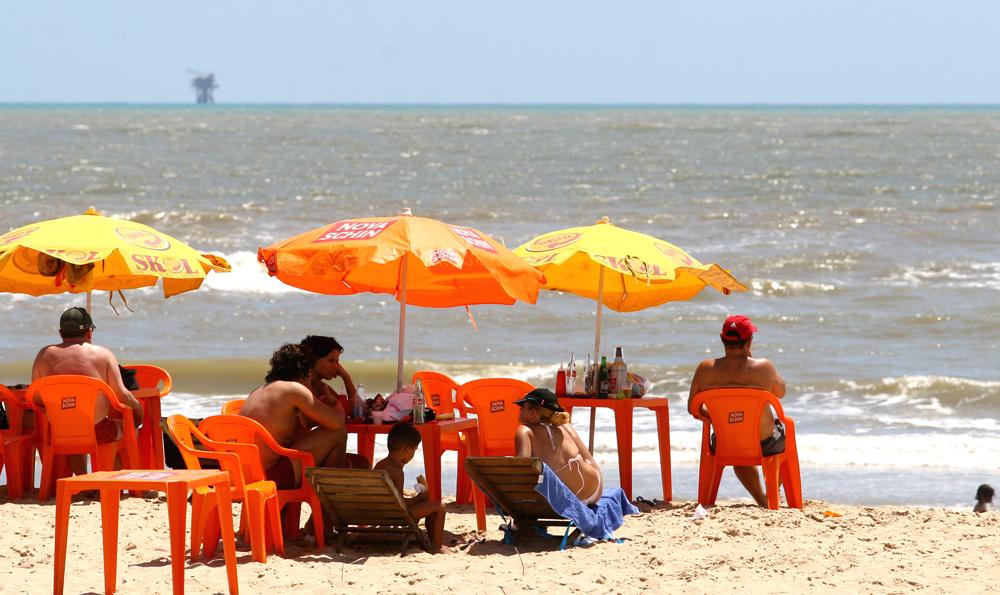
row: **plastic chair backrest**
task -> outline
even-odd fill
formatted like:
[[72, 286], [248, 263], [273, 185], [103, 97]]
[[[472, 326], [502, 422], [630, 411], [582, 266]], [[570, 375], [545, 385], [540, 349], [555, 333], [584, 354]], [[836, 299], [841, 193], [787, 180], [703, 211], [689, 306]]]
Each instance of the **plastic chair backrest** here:
[[172, 379], [169, 373], [165, 370], [159, 367], [153, 365], [139, 364], [140, 365], [123, 366], [136, 371], [136, 380], [139, 386], [143, 388], [157, 388], [161, 397], [169, 394], [172, 388]]
[[[236, 453], [240, 464], [235, 464], [230, 453], [229, 445], [220, 445], [207, 438], [187, 417], [175, 413], [167, 418], [167, 427], [184, 460], [185, 466], [189, 469], [201, 469], [199, 458], [203, 458], [217, 460], [220, 464], [220, 468], [230, 473], [231, 488], [238, 492], [243, 492], [245, 485], [244, 480], [246, 465], [243, 464], [242, 458]], [[195, 447], [194, 442], [195, 438], [204, 446], [213, 448], [211, 450], [200, 450]], [[246, 477], [251, 482], [256, 481], [250, 476]], [[217, 456], [221, 453], [228, 453], [223, 457]], [[258, 455], [255, 448], [252, 455]]]
[[100, 394], [105, 394], [112, 408], [121, 411], [127, 409], [126, 423], [131, 424], [131, 410], [121, 405], [113, 390], [103, 381], [88, 376], [74, 375], [55, 375], [38, 379], [30, 385], [26, 394], [30, 400], [37, 394], [44, 405], [44, 413], [50, 424], [50, 444], [56, 447], [85, 449], [96, 445], [95, 424], [95, 406]]
[[258, 481], [266, 479], [257, 446], [266, 443], [264, 436], [273, 441], [268, 431], [256, 420], [238, 415], [215, 415], [204, 418], [199, 425], [199, 430], [205, 434], [212, 443], [225, 449], [230, 452], [235, 452], [240, 456], [241, 466], [248, 482]]
[[699, 411], [702, 404], [706, 406], [716, 438], [715, 456], [721, 459], [752, 460], [762, 458], [760, 442], [760, 418], [764, 408], [769, 405], [774, 408], [777, 419], [784, 419], [784, 412], [777, 397], [766, 390], [743, 388], [719, 388], [702, 391], [693, 397], [690, 408], [693, 413]]
[[519, 424], [520, 407], [513, 402], [536, 388], [523, 380], [504, 378], [486, 378], [467, 382], [460, 386], [458, 393], [460, 399], [464, 401], [477, 416], [483, 454], [489, 456], [504, 456], [513, 455], [515, 431]]
[[414, 372], [412, 379], [414, 383], [420, 379], [427, 404], [438, 413], [453, 413], [457, 407], [459, 416], [463, 416], [467, 413], [464, 402], [456, 399], [459, 386], [453, 379], [442, 373], [426, 370]]
[[224, 415], [235, 415], [239, 414], [246, 399], [233, 399], [223, 404], [221, 412]]
[[25, 409], [24, 403], [19, 399], [4, 385], [0, 384], [0, 403], [2, 403], [8, 420], [8, 429], [0, 429], [0, 436], [5, 437], [9, 435], [17, 436], [21, 433], [22, 427], [23, 414]]

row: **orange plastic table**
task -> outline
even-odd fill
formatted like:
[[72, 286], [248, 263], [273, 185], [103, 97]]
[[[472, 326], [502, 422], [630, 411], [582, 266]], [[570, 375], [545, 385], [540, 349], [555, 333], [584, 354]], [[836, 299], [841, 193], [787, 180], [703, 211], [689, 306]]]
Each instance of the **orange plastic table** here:
[[596, 407], [612, 409], [615, 415], [620, 482], [621, 487], [629, 499], [632, 500], [632, 453], [633, 413], [635, 408], [643, 408], [653, 410], [656, 417], [661, 475], [664, 499], [668, 501], [672, 499], [672, 486], [671, 479], [668, 398], [662, 397], [652, 397], [617, 399], [607, 399], [564, 397], [558, 401], [566, 411], [572, 413], [573, 407]]
[[[474, 456], [479, 456], [481, 452], [480, 448], [477, 419], [457, 417], [450, 420], [428, 422], [423, 424], [413, 424], [420, 433], [424, 456], [425, 473], [430, 499], [440, 499], [442, 495], [441, 482], [441, 434], [463, 432], [467, 436], [470, 453]], [[377, 424], [362, 424], [347, 422], [346, 427], [348, 432], [358, 434], [358, 453], [366, 457], [373, 463], [375, 440], [376, 434], [388, 434], [393, 427], [393, 423]], [[477, 489], [473, 489], [473, 498], [479, 531], [485, 531], [485, 496]], [[463, 469], [458, 469], [457, 473], [464, 473]]]
[[238, 594], [237, 570], [228, 472], [213, 470], [123, 470], [119, 471], [93, 473], [58, 480], [56, 492], [54, 594], [59, 595], [63, 593], [71, 495], [84, 490], [100, 490], [104, 553], [105, 593], [114, 593], [116, 583], [119, 499], [122, 490], [152, 490], [166, 492], [170, 534], [173, 593], [177, 595], [184, 593], [184, 574], [187, 501], [188, 492], [194, 488], [214, 486], [219, 496], [218, 510], [230, 593]]

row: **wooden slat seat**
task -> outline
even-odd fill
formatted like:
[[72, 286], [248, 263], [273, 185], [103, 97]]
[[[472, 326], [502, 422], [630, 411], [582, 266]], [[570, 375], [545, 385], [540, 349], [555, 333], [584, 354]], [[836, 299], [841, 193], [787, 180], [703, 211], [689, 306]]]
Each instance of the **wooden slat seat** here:
[[402, 539], [401, 555], [414, 537], [425, 550], [430, 551], [430, 544], [426, 534], [408, 512], [405, 502], [386, 472], [380, 470], [319, 468], [308, 468], [306, 474], [336, 534], [335, 548], [339, 553], [347, 535], [353, 534], [401, 535]]
[[554, 526], [567, 527], [570, 521], [558, 514], [544, 497], [533, 489], [541, 480], [543, 467], [540, 459], [524, 457], [467, 457], [464, 468], [472, 480], [493, 502], [505, 514], [513, 519], [517, 527], [525, 528], [535, 524], [543, 527]]

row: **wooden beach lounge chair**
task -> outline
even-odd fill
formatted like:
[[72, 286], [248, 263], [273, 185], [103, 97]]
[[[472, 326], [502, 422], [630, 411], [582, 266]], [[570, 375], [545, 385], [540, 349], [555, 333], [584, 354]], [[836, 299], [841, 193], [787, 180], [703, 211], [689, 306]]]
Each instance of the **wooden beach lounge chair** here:
[[[467, 457], [465, 461], [465, 469], [472, 480], [494, 503], [501, 515], [510, 517], [517, 528], [524, 529], [535, 525], [544, 529], [550, 526], [570, 528], [570, 521], [555, 511], [546, 498], [535, 490], [535, 486], [541, 482], [543, 470], [542, 462], [538, 458], [520, 457]], [[515, 539], [513, 531], [505, 530], [505, 541], [512, 543]], [[563, 539], [563, 547], [569, 536], [567, 532]]]
[[[785, 415], [779, 399], [768, 391], [744, 388], [720, 388], [701, 391], [691, 400], [689, 413], [703, 422], [698, 498], [700, 505], [711, 506], [715, 504], [723, 472], [726, 466], [762, 466], [768, 509], [779, 509], [779, 479], [784, 488], [787, 503], [790, 508], [802, 508], [802, 493], [796, 442], [794, 420]], [[773, 407], [776, 417], [785, 427], [785, 451], [769, 456], [763, 456], [759, 436], [759, 422], [763, 409], [768, 406]], [[710, 447], [711, 427], [715, 430], [717, 443], [713, 454]], [[699, 412], [703, 403], [707, 406], [710, 420], [706, 420]]]
[[422, 548], [430, 552], [430, 543], [428, 537], [408, 511], [405, 502], [386, 472], [381, 470], [310, 468], [305, 471], [308, 479], [320, 501], [329, 522], [336, 532], [335, 549], [339, 553], [348, 534], [402, 535], [400, 555], [404, 554], [411, 540], [415, 538]]

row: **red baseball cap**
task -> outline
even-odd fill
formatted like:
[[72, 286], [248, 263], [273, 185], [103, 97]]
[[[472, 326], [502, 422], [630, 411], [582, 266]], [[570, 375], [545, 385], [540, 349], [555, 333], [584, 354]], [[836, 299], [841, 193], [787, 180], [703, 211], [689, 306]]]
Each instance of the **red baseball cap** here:
[[748, 317], [741, 315], [732, 315], [727, 318], [722, 327], [721, 335], [723, 339], [732, 338], [732, 333], [738, 335], [739, 339], [745, 341], [751, 338], [757, 329]]

